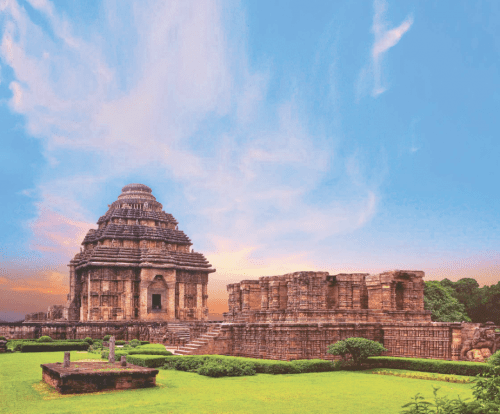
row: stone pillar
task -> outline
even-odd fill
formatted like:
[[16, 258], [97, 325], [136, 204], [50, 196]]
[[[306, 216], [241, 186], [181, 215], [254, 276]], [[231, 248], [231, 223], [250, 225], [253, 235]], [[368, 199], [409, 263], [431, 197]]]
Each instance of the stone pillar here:
[[202, 285], [201, 283], [197, 283], [197, 290], [196, 311], [197, 319], [201, 320], [203, 316], [203, 290]]
[[87, 321], [90, 321], [91, 319], [92, 300], [91, 299], [91, 273], [90, 269], [87, 273], [88, 297], [88, 301], [87, 306], [88, 310]]
[[460, 358], [460, 353], [462, 345], [462, 332], [461, 327], [457, 327], [459, 328], [451, 328], [451, 339], [452, 337], [451, 346], [451, 356], [453, 361], [458, 361]]
[[70, 352], [65, 352], [64, 355], [64, 368], [69, 368], [70, 366]]
[[123, 307], [123, 311], [124, 319], [126, 320], [130, 320], [132, 319], [133, 311], [133, 293], [132, 295], [133, 289], [133, 280], [126, 280], [124, 281], [125, 287], [124, 300]]
[[300, 295], [299, 309], [302, 310], [307, 310], [309, 307], [308, 298], [309, 300], [308, 293], [308, 284], [306, 280], [301, 280], [299, 281], [300, 291], [299, 295]]
[[250, 309], [250, 305], [249, 301], [250, 291], [249, 287], [245, 287], [243, 290], [242, 295], [242, 310], [245, 311]]
[[69, 296], [68, 300], [69, 304], [73, 303], [75, 298], [76, 286], [75, 266], [72, 264], [69, 265], [70, 286]]
[[394, 302], [394, 309], [396, 308], [395, 304], [395, 300], [393, 301], [393, 296], [397, 295], [395, 290], [396, 288], [390, 284], [387, 283], [382, 285], [382, 310], [393, 310], [393, 304]]
[[267, 310], [268, 308], [269, 302], [268, 298], [269, 292], [269, 284], [265, 282], [261, 281], [260, 283], [261, 287], [261, 310]]
[[109, 341], [109, 356], [108, 360], [110, 363], [114, 363], [115, 361], [115, 337], [113, 336], [112, 335]]
[[175, 298], [176, 282], [167, 282], [167, 289], [168, 287], [167, 294], [167, 306], [168, 318], [171, 319], [175, 319], [176, 315], [175, 310]]
[[203, 283], [202, 286], [202, 290], [203, 300], [202, 304], [203, 308], [207, 308], [208, 305], [207, 304], [208, 295], [207, 292], [207, 283]]
[[122, 367], [126, 367], [127, 366], [126, 357], [127, 356], [121, 356], [121, 358], [120, 362]]
[[179, 285], [179, 309], [184, 309], [185, 307], [185, 283], [179, 282], [178, 287]]
[[361, 286], [358, 284], [353, 284], [352, 289], [352, 308], [355, 309], [361, 309]]
[[279, 281], [274, 281], [270, 283], [270, 288], [271, 300], [269, 304], [269, 309], [278, 310], [279, 308]]
[[342, 281], [343, 282], [338, 282], [339, 284], [339, 305], [338, 309], [347, 309], [348, 306], [347, 301], [347, 283]]

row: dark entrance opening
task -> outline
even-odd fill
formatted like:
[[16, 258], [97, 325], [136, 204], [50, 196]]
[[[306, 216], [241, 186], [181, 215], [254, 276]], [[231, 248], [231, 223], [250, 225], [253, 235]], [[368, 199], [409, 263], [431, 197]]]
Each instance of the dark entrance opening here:
[[402, 282], [398, 282], [396, 286], [396, 310], [403, 310], [404, 308], [404, 286]]
[[152, 294], [152, 308], [153, 310], [157, 310], [161, 309], [161, 294]]

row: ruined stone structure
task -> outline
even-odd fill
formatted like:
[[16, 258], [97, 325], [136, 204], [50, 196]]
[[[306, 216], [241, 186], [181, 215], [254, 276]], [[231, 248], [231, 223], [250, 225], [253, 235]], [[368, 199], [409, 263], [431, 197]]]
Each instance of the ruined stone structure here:
[[98, 230], [90, 229], [82, 242], [83, 248], [70, 262], [70, 290], [67, 309], [63, 318], [72, 321], [197, 321], [206, 320], [208, 316], [207, 299], [208, 274], [215, 271], [201, 253], [191, 251], [191, 241], [182, 231], [178, 230], [178, 224], [172, 215], [165, 213], [149, 187], [141, 184], [129, 184], [123, 188], [118, 200], [111, 204], [105, 215], [98, 219]]
[[329, 345], [348, 337], [362, 337], [381, 342], [388, 350], [387, 355], [405, 357], [479, 360], [473, 356], [478, 352], [487, 355], [489, 349], [475, 349], [481, 347], [492, 349], [500, 338], [491, 327], [484, 328], [471, 324], [431, 322], [431, 312], [424, 310], [423, 292], [424, 288], [423, 271], [387, 271], [379, 274], [346, 274], [330, 275], [326, 272], [298, 272], [281, 276], [265, 277], [228, 285], [229, 299], [229, 311], [224, 314], [226, 323], [202, 335], [194, 342], [179, 350], [179, 354], [201, 354], [212, 353], [259, 358], [288, 360], [317, 358], [333, 359], [326, 351]]
[[364, 274], [346, 274], [330, 275], [326, 272], [298, 272], [281, 276], [262, 277], [257, 280], [245, 280], [239, 283], [228, 285], [229, 299], [229, 311], [224, 315], [227, 322], [271, 323], [276, 322], [326, 322], [330, 323], [341, 322], [391, 322], [396, 321], [419, 322], [429, 322], [431, 317], [430, 311], [425, 311], [423, 298], [424, 284], [423, 279], [424, 273], [420, 271], [393, 271], [374, 275]]

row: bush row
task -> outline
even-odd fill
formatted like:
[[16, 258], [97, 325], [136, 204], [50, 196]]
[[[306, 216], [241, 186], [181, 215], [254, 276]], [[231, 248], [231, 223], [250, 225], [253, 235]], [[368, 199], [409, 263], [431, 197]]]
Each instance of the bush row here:
[[476, 362], [460, 361], [453, 361], [425, 359], [390, 357], [370, 357], [368, 360], [368, 364], [374, 367], [400, 369], [427, 372], [431, 372], [443, 374], [474, 376], [488, 372], [492, 366], [488, 364]]
[[[203, 375], [209, 375], [204, 372], [211, 371], [217, 374], [218, 371], [227, 371], [227, 375], [234, 375], [229, 372], [240, 370], [244, 372], [246, 366], [250, 367], [255, 373], [278, 374], [290, 374], [314, 372], [327, 372], [340, 370], [342, 365], [341, 361], [310, 360], [282, 361], [266, 360], [215, 355], [204, 355], [200, 356], [172, 356], [166, 360], [165, 368], [191, 372], [197, 372]], [[205, 369], [199, 369], [205, 365], [209, 365], [211, 370]], [[248, 373], [242, 373], [238, 375], [254, 375]], [[219, 370], [213, 367], [217, 365], [221, 366]]]
[[20, 352], [53, 352], [60, 351], [83, 350], [87, 350], [90, 345], [86, 342], [82, 342], [78, 343], [74, 342], [59, 342], [55, 343], [22, 343], [20, 346]]
[[128, 363], [145, 367], [150, 368], [162, 367], [165, 363], [168, 357], [159, 355], [143, 355], [139, 354], [137, 355], [128, 355], [126, 359]]
[[[171, 351], [167, 351], [163, 345], [157, 344], [147, 344], [134, 348], [128, 347], [125, 349], [119, 349], [115, 350], [115, 359], [118, 360], [123, 355], [146, 355], [163, 356], [167, 357], [172, 355]], [[109, 356], [109, 349], [106, 349], [101, 352], [101, 357], [107, 359]]]
[[150, 355], [154, 355], [169, 356], [173, 354], [170, 351], [166, 350], [164, 345], [158, 344], [144, 344], [146, 345], [141, 345], [129, 350], [128, 354], [131, 355], [139, 354]]

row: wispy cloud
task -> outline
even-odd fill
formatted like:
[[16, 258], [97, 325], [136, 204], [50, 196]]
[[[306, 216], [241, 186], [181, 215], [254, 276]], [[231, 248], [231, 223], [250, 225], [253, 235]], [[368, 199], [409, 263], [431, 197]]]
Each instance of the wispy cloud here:
[[383, 58], [386, 52], [398, 43], [402, 37], [411, 27], [413, 23], [412, 16], [407, 17], [399, 26], [391, 29], [387, 28], [388, 24], [385, 19], [385, 13], [387, 8], [387, 4], [385, 0], [374, 0], [374, 13], [372, 29], [374, 36], [374, 41], [371, 53], [371, 58], [370, 65], [362, 70], [358, 78], [357, 89], [358, 100], [363, 93], [363, 91], [372, 81], [371, 94], [375, 98], [387, 90], [383, 79], [382, 68]]

